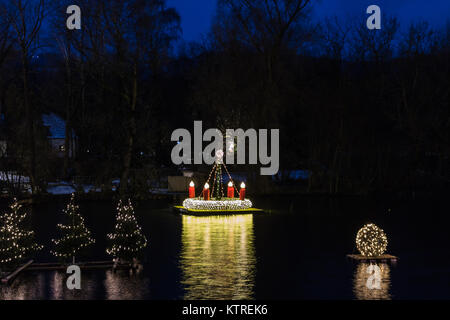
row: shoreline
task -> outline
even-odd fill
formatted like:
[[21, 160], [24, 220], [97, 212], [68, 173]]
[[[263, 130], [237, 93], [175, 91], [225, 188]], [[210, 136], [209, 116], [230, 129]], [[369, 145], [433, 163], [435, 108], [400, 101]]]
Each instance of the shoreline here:
[[[294, 190], [290, 192], [255, 193], [248, 195], [252, 198], [277, 198], [284, 197], [307, 198], [347, 199], [349, 198], [362, 199], [369, 199], [404, 200], [419, 200], [440, 198], [449, 193], [445, 190], [423, 192], [371, 193], [346, 193], [332, 194], [325, 192], [307, 192]], [[44, 193], [40, 194], [24, 196], [18, 197], [20, 203], [26, 205], [41, 203], [45, 203], [57, 200], [65, 200], [70, 197], [70, 194], [57, 194]], [[170, 193], [149, 193], [144, 196], [139, 195], [134, 198], [139, 201], [157, 201], [174, 202], [181, 201], [189, 196], [187, 193], [172, 192]], [[116, 192], [98, 192], [94, 193], [75, 193], [80, 201], [114, 201], [120, 199], [120, 194]], [[9, 203], [14, 196], [4, 195], [0, 195], [0, 204]]]

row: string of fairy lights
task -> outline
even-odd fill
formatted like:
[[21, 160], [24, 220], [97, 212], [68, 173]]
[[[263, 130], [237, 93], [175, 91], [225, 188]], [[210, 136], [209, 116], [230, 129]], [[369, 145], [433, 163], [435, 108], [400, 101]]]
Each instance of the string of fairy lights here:
[[227, 167], [225, 163], [223, 163], [223, 165], [225, 169], [229, 179], [229, 181], [231, 181], [235, 190], [238, 195], [240, 195], [240, 191], [237, 188], [235, 184], [232, 179], [231, 174], [229, 172]]
[[58, 224], [57, 227], [62, 236], [60, 239], [51, 239], [55, 247], [55, 250], [51, 250], [51, 253], [58, 258], [73, 258], [86, 248], [95, 243], [95, 239], [91, 238], [91, 232], [86, 228], [84, 219], [78, 212], [79, 206], [75, 204], [75, 194], [72, 194], [69, 202], [63, 212], [63, 214], [67, 224]]
[[[182, 206], [188, 210], [198, 210], [215, 212], [226, 211], [236, 211], [248, 209], [252, 207], [252, 202], [245, 198], [245, 183], [241, 184], [241, 191], [237, 190], [236, 186], [233, 182], [230, 174], [223, 160], [224, 153], [221, 149], [216, 152], [216, 160], [212, 169], [209, 174], [206, 182], [200, 197], [195, 197], [194, 183], [191, 181], [189, 192], [189, 198], [184, 200]], [[356, 243], [357, 248], [363, 256], [370, 257], [376, 257], [384, 254], [388, 245], [387, 237], [383, 230], [373, 224], [367, 224], [357, 232]], [[239, 200], [233, 198], [233, 194], [227, 198], [223, 199], [222, 178], [222, 165], [223, 165], [230, 181], [228, 188], [234, 188], [239, 195]], [[210, 179], [214, 175], [212, 186], [212, 195], [216, 197], [212, 199], [209, 198]]]
[[362, 227], [358, 232], [356, 238], [356, 244], [357, 248], [363, 256], [370, 257], [375, 257], [380, 256], [384, 254], [387, 248], [388, 242], [387, 237], [383, 230], [374, 224], [370, 223]]
[[249, 199], [241, 200], [207, 200], [187, 199], [183, 200], [183, 207], [193, 210], [243, 210], [251, 208], [253, 204]]
[[[21, 206], [15, 198], [10, 207], [10, 212], [6, 212], [0, 215], [0, 264], [3, 266], [15, 265], [35, 251], [41, 250], [44, 246], [37, 244], [34, 240], [34, 232], [21, 227], [21, 222], [27, 217], [27, 213], [20, 213]], [[116, 223], [114, 228], [114, 232], [107, 236], [112, 245], [107, 248], [106, 252], [115, 258], [126, 260], [137, 258], [141, 252], [148, 244], [147, 240], [137, 222], [130, 199], [125, 206], [120, 200], [117, 207]], [[79, 212], [79, 207], [75, 202], [75, 194], [72, 194], [69, 202], [63, 211], [64, 222], [56, 225], [61, 237], [52, 240], [54, 247], [50, 252], [56, 257], [64, 260], [71, 257], [75, 260], [75, 256], [79, 254], [86, 248], [95, 243], [95, 239], [91, 238], [91, 233], [85, 225], [85, 221], [83, 217]]]
[[19, 203], [15, 197], [10, 207], [10, 212], [3, 213], [0, 217], [0, 264], [11, 264], [16, 263], [32, 253], [40, 250], [44, 247], [34, 242], [34, 232], [23, 227], [22, 228], [22, 223], [26, 218], [28, 214], [26, 212], [22, 214], [19, 212], [22, 207]]
[[111, 246], [105, 251], [110, 255], [116, 258], [128, 260], [132, 258], [136, 258], [136, 255], [142, 251], [147, 245], [147, 240], [136, 220], [133, 207], [130, 198], [125, 206], [120, 200], [117, 207], [116, 223], [112, 234], [108, 234], [108, 238], [111, 242]]
[[[209, 182], [210, 182], [212, 177], [214, 176], [212, 184], [211, 194], [217, 198], [219, 200], [224, 197], [223, 189], [222, 186], [223, 180], [221, 168], [223, 166], [227, 174], [228, 178], [232, 183], [236, 193], [240, 196], [240, 192], [237, 188], [233, 180], [223, 159], [224, 154], [222, 149], [216, 152], [216, 160], [209, 174], [205, 184], [209, 186]], [[200, 198], [204, 191], [203, 189], [199, 196]]]
[[[37, 244], [34, 240], [35, 233], [22, 227], [21, 224], [27, 216], [26, 212], [20, 213], [21, 206], [15, 198], [8, 211], [0, 215], [0, 264], [16, 263], [33, 252], [41, 250], [44, 246]], [[106, 250], [107, 254], [119, 259], [126, 260], [137, 258], [149, 243], [137, 221], [131, 199], [125, 204], [120, 200], [117, 206], [116, 221], [113, 232], [107, 235], [111, 244]], [[67, 223], [56, 225], [62, 236], [58, 239], [52, 239], [55, 249], [50, 252], [58, 258], [65, 258], [72, 257], [95, 242], [85, 224], [84, 218], [78, 213], [79, 207], [75, 202], [75, 197], [73, 193], [70, 200], [63, 212]], [[356, 246], [363, 257], [380, 257], [385, 253], [388, 245], [387, 237], [384, 231], [374, 224], [365, 224], [356, 234]], [[225, 198], [220, 200], [206, 200], [198, 198], [190, 198], [183, 201], [184, 208], [195, 210], [220, 211], [237, 211], [252, 208], [252, 202], [247, 199], [242, 200]], [[210, 178], [214, 171], [213, 167]]]
[[[243, 195], [241, 199], [228, 198], [224, 198], [223, 186], [222, 167], [223, 166], [230, 182], [229, 187], [233, 187], [237, 194], [241, 197], [241, 193], [237, 188], [223, 160], [224, 153], [221, 149], [216, 152], [216, 160], [209, 174], [203, 189], [199, 197], [195, 197], [194, 185], [192, 181], [189, 187], [194, 190], [190, 194], [190, 198], [183, 200], [183, 207], [190, 210], [221, 211], [219, 210], [230, 211], [244, 210], [251, 208], [253, 205], [251, 201], [247, 199], [243, 199]], [[212, 183], [211, 194], [214, 198], [210, 199], [204, 193], [209, 191], [211, 178], [213, 179]], [[242, 185], [245, 189], [245, 184]]]

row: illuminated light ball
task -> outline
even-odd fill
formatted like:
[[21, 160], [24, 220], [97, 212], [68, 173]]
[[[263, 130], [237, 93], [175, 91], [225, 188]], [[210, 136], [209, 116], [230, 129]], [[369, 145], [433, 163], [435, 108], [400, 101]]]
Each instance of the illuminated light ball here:
[[367, 224], [358, 231], [356, 238], [356, 246], [359, 251], [363, 256], [372, 257], [383, 255], [385, 253], [388, 243], [387, 237], [383, 230], [374, 224]]

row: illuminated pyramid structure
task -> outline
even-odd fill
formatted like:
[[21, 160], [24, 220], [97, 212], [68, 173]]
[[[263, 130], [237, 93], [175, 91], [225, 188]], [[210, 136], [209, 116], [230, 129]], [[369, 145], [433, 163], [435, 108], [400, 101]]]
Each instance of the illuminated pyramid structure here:
[[[194, 181], [189, 184], [189, 198], [183, 201], [183, 206], [174, 207], [183, 213], [199, 215], [211, 213], [216, 214], [251, 213], [257, 212], [262, 210], [252, 208], [253, 204], [250, 200], [245, 198], [246, 188], [245, 183], [241, 183], [240, 190], [237, 189], [229, 172], [223, 160], [224, 153], [221, 149], [216, 152], [216, 160], [209, 174], [202, 191], [199, 196], [196, 197]], [[227, 195], [224, 194], [223, 175], [224, 170], [228, 176], [229, 180], [227, 187]], [[236, 191], [238, 197], [234, 197]]]

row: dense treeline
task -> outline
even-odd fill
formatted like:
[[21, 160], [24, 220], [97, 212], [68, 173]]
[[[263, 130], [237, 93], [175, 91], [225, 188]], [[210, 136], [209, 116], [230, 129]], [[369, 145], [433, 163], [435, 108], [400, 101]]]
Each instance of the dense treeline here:
[[[0, 2], [0, 108], [4, 117], [2, 129], [8, 143], [8, 156], [2, 159], [2, 171], [13, 170], [29, 178], [34, 192], [41, 192], [51, 179], [90, 175], [98, 185], [109, 184], [113, 178], [120, 178], [120, 192], [125, 193], [147, 190], [151, 181], [159, 180], [164, 168], [172, 168], [170, 135], [175, 128], [191, 128], [194, 120], [204, 120], [204, 126], [221, 128], [279, 128], [281, 136], [280, 156], [281, 170], [277, 179], [281, 185], [289, 182], [289, 170], [307, 170], [311, 173], [303, 185], [305, 191], [334, 193], [411, 192], [448, 187], [450, 178], [449, 158], [450, 150], [449, 66], [450, 26], [435, 30], [425, 21], [402, 27], [394, 17], [384, 17], [382, 30], [368, 30], [363, 21], [328, 18], [318, 22], [313, 19], [314, 1], [306, 0], [219, 0], [216, 17], [209, 33], [200, 42], [181, 45], [176, 55], [174, 46], [181, 35], [180, 16], [162, 0], [80, 0], [76, 2], [83, 10], [82, 30], [70, 31], [65, 28], [65, 8], [73, 1], [9, 0]], [[66, 120], [66, 155], [63, 160], [51, 158], [41, 115], [46, 112], [54, 112]], [[69, 155], [73, 132], [77, 138], [75, 157]], [[263, 192], [271, 182], [259, 176], [258, 185]], [[235, 170], [255, 173], [257, 168], [250, 166]]]

